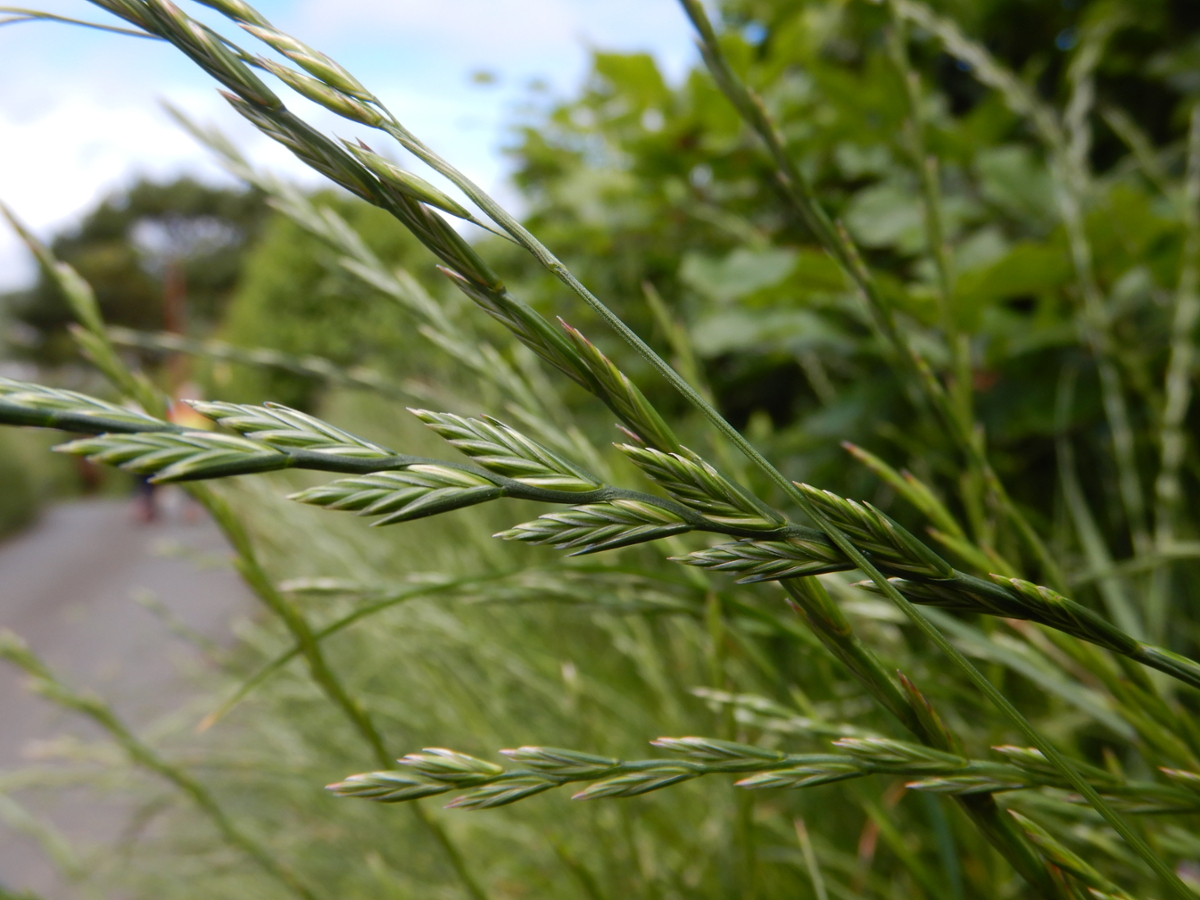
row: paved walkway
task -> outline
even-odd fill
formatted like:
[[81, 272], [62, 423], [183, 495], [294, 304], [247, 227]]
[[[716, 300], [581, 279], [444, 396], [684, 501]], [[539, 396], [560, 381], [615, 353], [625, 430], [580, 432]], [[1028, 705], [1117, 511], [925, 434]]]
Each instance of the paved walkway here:
[[[182, 672], [203, 664], [203, 656], [187, 642], [173, 635], [162, 619], [134, 597], [147, 591], [186, 624], [215, 641], [228, 643], [232, 618], [252, 611], [252, 600], [226, 562], [229, 554], [218, 531], [203, 517], [192, 521], [168, 502], [164, 519], [148, 526], [134, 521], [127, 501], [95, 500], [52, 507], [34, 528], [0, 545], [0, 627], [16, 631], [51, 666], [75, 687], [88, 687], [113, 701], [121, 715], [136, 727], [188, 700], [190, 689]], [[0, 774], [27, 765], [39, 742], [64, 734], [96, 734], [76, 717], [26, 692], [23, 674], [0, 662]], [[91, 847], [116, 837], [123, 823], [119, 809], [77, 792], [21, 791], [13, 795], [25, 809], [50, 819], [67, 836]], [[47, 900], [75, 897], [75, 893], [57, 874], [35, 842], [11, 829], [15, 817], [0, 795], [0, 889], [33, 891]]]

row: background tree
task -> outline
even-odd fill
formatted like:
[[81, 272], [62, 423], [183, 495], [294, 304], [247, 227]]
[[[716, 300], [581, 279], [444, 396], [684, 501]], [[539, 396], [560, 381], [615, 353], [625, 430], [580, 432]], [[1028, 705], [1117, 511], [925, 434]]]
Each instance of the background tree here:
[[[253, 191], [212, 187], [187, 177], [164, 183], [143, 180], [105, 200], [75, 227], [52, 241], [53, 252], [76, 268], [94, 285], [101, 310], [111, 324], [147, 330], [163, 329], [208, 331], [221, 318], [239, 276], [243, 255], [258, 236], [266, 210], [262, 197]], [[6, 297], [11, 316], [30, 330], [21, 336], [19, 351], [41, 362], [58, 365], [75, 355], [64, 328], [71, 319], [70, 310], [55, 286], [42, 275], [31, 290]], [[164, 320], [164, 296], [169, 273], [186, 296], [186, 322]]]

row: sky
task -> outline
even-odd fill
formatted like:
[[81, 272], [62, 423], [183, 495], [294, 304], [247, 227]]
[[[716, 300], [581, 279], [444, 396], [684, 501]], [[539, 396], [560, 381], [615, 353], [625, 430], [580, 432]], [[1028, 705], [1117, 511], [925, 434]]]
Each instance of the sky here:
[[[549, 87], [542, 97], [568, 97], [583, 81], [593, 49], [651, 52], [669, 79], [679, 79], [695, 59], [687, 23], [675, 0], [262, 0], [255, 5], [272, 23], [343, 63], [423, 140], [503, 201], [516, 199], [505, 186], [506, 162], [501, 151], [518, 105], [530, 98], [529, 84], [538, 79]], [[0, 27], [0, 199], [44, 239], [67, 227], [101, 199], [141, 176], [163, 179], [186, 173], [216, 183], [226, 177], [159, 106], [163, 99], [185, 110], [192, 118], [224, 130], [253, 162], [312, 185], [319, 179], [282, 148], [258, 134], [217, 96], [214, 83], [176, 50], [164, 44], [58, 24], [36, 22]], [[29, 283], [33, 265], [6, 226], [0, 225], [0, 292]], [[315, 125], [344, 137], [371, 134], [279, 89], [288, 105]], [[25, 0], [21, 4], [80, 19], [117, 24], [117, 20], [85, 0]], [[224, 21], [194, 1], [177, 0], [187, 13], [215, 24]], [[489, 85], [471, 78], [478, 71], [496, 76]], [[255, 42], [245, 34], [238, 42], [249, 50]]]

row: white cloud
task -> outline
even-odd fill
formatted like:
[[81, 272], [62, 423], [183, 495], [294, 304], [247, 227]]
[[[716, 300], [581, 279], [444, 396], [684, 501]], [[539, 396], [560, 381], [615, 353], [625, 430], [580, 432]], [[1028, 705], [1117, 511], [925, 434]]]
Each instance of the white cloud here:
[[[525, 54], [532, 49], [544, 51], [556, 41], [575, 41], [577, 25], [574, 5], [556, 0], [453, 0], [433, 4], [420, 0], [307, 0], [302, 4], [297, 31], [309, 34], [374, 41], [380, 38], [380, 30], [388, 30], [390, 37], [401, 45], [433, 40], [440, 47], [453, 48], [455, 56], [484, 52], [489, 56], [503, 54]], [[370, 36], [363, 33], [364, 23], [370, 23]]]
[[[504, 185], [505, 162], [497, 150], [504, 140], [507, 113], [530, 77], [543, 76], [560, 94], [572, 90], [586, 70], [589, 47], [652, 50], [670, 74], [680, 74], [693, 54], [682, 14], [671, 0], [318, 0], [263, 0], [259, 7], [275, 22], [349, 65], [423, 139], [488, 189], [512, 197]], [[159, 178], [188, 173], [211, 180], [222, 177], [207, 155], [162, 112], [156, 101], [165, 96], [199, 120], [216, 122], [256, 163], [316, 183], [313, 175], [283, 149], [259, 135], [217, 97], [212, 81], [179, 54], [163, 44], [38, 23], [0, 29], [0, 198], [46, 238], [108, 194], [143, 174]], [[32, 271], [16, 240], [0, 226], [0, 292], [27, 281]], [[318, 126], [344, 137], [366, 132], [302, 101], [294, 108]], [[46, 0], [53, 12], [100, 20], [105, 14], [81, 0]], [[483, 67], [501, 76], [501, 88], [482, 91], [469, 85], [468, 74]], [[385, 144], [376, 133], [371, 143]]]
[[583, 72], [589, 48], [652, 51], [671, 75], [680, 75], [693, 56], [690, 34], [684, 15], [675, 0], [445, 0], [435, 4], [424, 0], [305, 0], [291, 16], [297, 33], [320, 36], [322, 41], [391, 47], [390, 64], [406, 68], [414, 60], [439, 75], [454, 65], [463, 70], [485, 66], [511, 73], [542, 75], [560, 89], [571, 87]]

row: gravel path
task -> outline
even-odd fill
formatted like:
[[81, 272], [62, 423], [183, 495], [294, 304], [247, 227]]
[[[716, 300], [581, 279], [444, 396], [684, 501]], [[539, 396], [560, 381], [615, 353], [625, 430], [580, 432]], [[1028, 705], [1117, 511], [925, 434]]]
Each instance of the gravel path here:
[[[35, 651], [75, 687], [89, 687], [113, 702], [126, 721], [137, 727], [189, 699], [189, 686], [183, 672], [205, 663], [192, 645], [173, 635], [161, 617], [134, 598], [147, 592], [187, 625], [217, 642], [228, 642], [233, 618], [252, 612], [252, 600], [226, 562], [229, 554], [218, 531], [200, 514], [190, 517], [169, 502], [163, 520], [149, 525], [136, 522], [127, 501], [95, 500], [52, 507], [34, 528], [0, 545], [0, 625], [24, 637]], [[95, 734], [77, 719], [26, 691], [22, 674], [0, 662], [0, 774], [24, 766], [37, 751], [37, 742], [64, 734]], [[119, 809], [74, 790], [70, 792], [23, 791], [12, 794], [24, 808], [53, 822], [71, 840], [92, 847], [117, 837], [123, 818]], [[46, 900], [63, 900], [79, 895], [55, 871], [36, 843], [13, 829], [14, 815], [0, 794], [0, 891], [32, 891]]]

